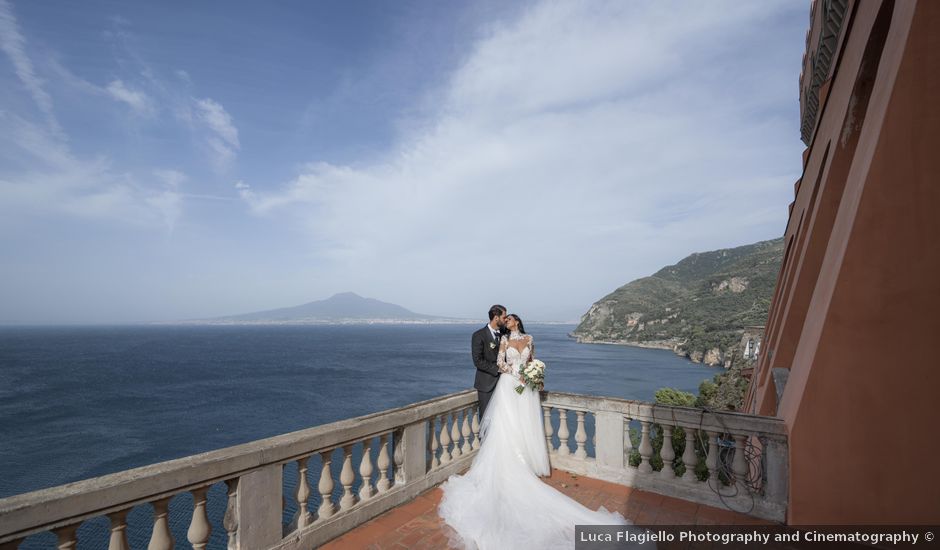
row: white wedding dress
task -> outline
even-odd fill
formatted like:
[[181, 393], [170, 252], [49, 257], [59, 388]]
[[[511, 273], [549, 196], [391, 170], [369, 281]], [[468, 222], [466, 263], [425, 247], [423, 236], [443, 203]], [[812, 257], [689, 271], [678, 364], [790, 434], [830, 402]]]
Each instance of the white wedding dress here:
[[[514, 390], [520, 385], [519, 370], [534, 354], [531, 336], [517, 333], [501, 338], [498, 366], [511, 368], [511, 374], [501, 374], [481, 421], [481, 445], [469, 470], [463, 475], [453, 475], [442, 485], [443, 495], [438, 512], [447, 525], [445, 531], [453, 546], [469, 549], [574, 549], [576, 524], [629, 524], [620, 514], [601, 509], [593, 511], [546, 484], [538, 477], [551, 473], [539, 394], [527, 386], [521, 395]], [[515, 346], [525, 343], [521, 353]]]

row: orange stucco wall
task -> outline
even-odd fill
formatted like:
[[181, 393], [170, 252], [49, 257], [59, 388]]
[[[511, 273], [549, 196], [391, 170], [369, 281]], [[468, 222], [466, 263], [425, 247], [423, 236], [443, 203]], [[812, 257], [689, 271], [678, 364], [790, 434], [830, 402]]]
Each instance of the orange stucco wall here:
[[[788, 524], [940, 523], [940, 479], [933, 472], [940, 447], [936, 424], [940, 417], [940, 82], [940, 2], [928, 0], [867, 0], [851, 4], [840, 46], [796, 196], [786, 234], [788, 247], [768, 321], [764, 355], [754, 374], [746, 405], [750, 411], [783, 417], [790, 431], [790, 494]], [[789, 369], [789, 377], [779, 404], [770, 371], [776, 367]]]

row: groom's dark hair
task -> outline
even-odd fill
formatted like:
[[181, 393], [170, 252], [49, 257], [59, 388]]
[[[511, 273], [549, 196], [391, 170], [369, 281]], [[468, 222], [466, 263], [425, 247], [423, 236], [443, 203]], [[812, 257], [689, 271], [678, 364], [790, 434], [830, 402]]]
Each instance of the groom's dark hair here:
[[498, 304], [491, 306], [488, 313], [490, 322], [496, 317], [501, 314], [506, 313], [507, 309], [501, 305]]

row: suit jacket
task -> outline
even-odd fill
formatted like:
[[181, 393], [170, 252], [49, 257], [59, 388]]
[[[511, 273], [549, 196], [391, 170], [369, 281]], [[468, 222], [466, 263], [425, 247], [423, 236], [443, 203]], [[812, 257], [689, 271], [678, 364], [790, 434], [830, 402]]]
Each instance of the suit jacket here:
[[474, 386], [477, 390], [487, 392], [493, 391], [498, 381], [500, 373], [497, 364], [497, 360], [499, 349], [499, 341], [494, 339], [488, 325], [473, 333], [471, 340], [471, 353], [474, 365], [477, 369]]

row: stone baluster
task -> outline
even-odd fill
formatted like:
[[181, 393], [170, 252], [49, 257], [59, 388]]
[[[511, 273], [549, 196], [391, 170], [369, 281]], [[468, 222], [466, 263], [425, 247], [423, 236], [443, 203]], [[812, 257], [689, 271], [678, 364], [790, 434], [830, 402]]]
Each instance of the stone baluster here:
[[442, 464], [438, 456], [438, 451], [440, 447], [438, 439], [438, 432], [436, 426], [436, 418], [429, 419], [429, 428], [431, 460], [431, 469], [437, 468]]
[[552, 440], [553, 430], [551, 422], [551, 407], [547, 406], [543, 406], [544, 430], [547, 447], [550, 453], [556, 453]]
[[[282, 514], [286, 511], [287, 507], [287, 498], [285, 493], [281, 490], [281, 512]], [[286, 479], [286, 472], [288, 463], [281, 463], [281, 480]]]
[[479, 433], [480, 429], [479, 406], [475, 406], [473, 409], [471, 428], [473, 435], [472, 449], [475, 450], [479, 449], [480, 445], [480, 435]]
[[379, 472], [379, 476], [377, 482], [377, 490], [380, 495], [389, 490], [391, 484], [388, 473], [390, 462], [388, 450], [388, 443], [389, 433], [383, 433], [380, 439], [380, 449], [377, 461]]
[[630, 468], [630, 459], [633, 448], [633, 443], [630, 434], [630, 425], [631, 419], [625, 415], [623, 417], [623, 434], [624, 448], [623, 463], [625, 467]]
[[[404, 451], [403, 447], [404, 435], [404, 428], [399, 428], [394, 431], [393, 437], [394, 447], [393, 454], [395, 482], [396, 485], [404, 483], [405, 479], [404, 467]], [[433, 430], [433, 422], [431, 426]]]
[[227, 533], [227, 550], [238, 550], [239, 546], [238, 541], [239, 523], [237, 504], [239, 483], [240, 479], [238, 477], [225, 480], [227, 488], [227, 503], [223, 518], [223, 527]]
[[663, 463], [663, 467], [660, 472], [660, 476], [667, 479], [671, 479], [675, 478], [675, 473], [673, 463], [676, 457], [673, 445], [673, 427], [670, 425], [661, 425], [660, 428], [663, 432], [663, 445], [660, 453]]
[[648, 473], [652, 472], [652, 467], [649, 460], [652, 458], [653, 450], [650, 438], [650, 423], [646, 420], [640, 420], [641, 424], [641, 440], [638, 448], [641, 458], [641, 462], [637, 470], [642, 473]]
[[345, 511], [351, 509], [355, 504], [355, 497], [352, 491], [352, 486], [355, 480], [355, 475], [352, 466], [352, 444], [343, 446], [344, 459], [340, 477], [340, 482], [343, 488], [343, 494], [340, 501], [340, 511]]
[[695, 430], [689, 427], [685, 427], [685, 447], [683, 452], [682, 459], [685, 469], [682, 479], [684, 482], [694, 483], [698, 481], [695, 471], [698, 461], [695, 451]]
[[321, 496], [321, 502], [317, 511], [318, 521], [325, 520], [333, 516], [336, 510], [332, 500], [332, 493], [334, 489], [334, 483], [332, 475], [331, 468], [333, 449], [319, 452], [322, 465], [318, 486], [318, 490]]
[[441, 425], [440, 436], [441, 454], [440, 461], [441, 465], [445, 465], [451, 463], [451, 456], [449, 448], [450, 444], [450, 439], [448, 423], [448, 415], [441, 415], [440, 419]]
[[[77, 547], [77, 533], [80, 523], [60, 527], [54, 531], [57, 537], [57, 550], [75, 550]], [[17, 550], [22, 539], [2, 545], [3, 550]]]
[[107, 515], [110, 521], [110, 537], [108, 550], [130, 550], [126, 530], [127, 525], [126, 518], [130, 509], [123, 509]]
[[568, 442], [569, 435], [569, 431], [567, 423], [567, 410], [563, 408], [559, 408], [559, 426], [558, 435], [560, 440], [560, 444], [558, 450], [558, 454], [561, 455], [566, 456], [570, 454], [570, 450]]
[[369, 500], [375, 494], [371, 478], [374, 469], [372, 462], [371, 454], [372, 438], [370, 437], [363, 441], [363, 452], [359, 470], [361, 480], [361, 484], [359, 492], [359, 500], [364, 501]]
[[167, 497], [153, 502], [153, 528], [150, 540], [148, 546], [148, 550], [172, 550], [174, 546], [174, 541], [168, 523], [168, 508], [171, 497]]
[[452, 456], [454, 460], [462, 455], [460, 440], [461, 435], [459, 427], [460, 414], [458, 410], [453, 412], [451, 427], [451, 439], [453, 443]]
[[312, 521], [311, 515], [308, 509], [308, 500], [311, 493], [307, 478], [309, 455], [298, 460], [298, 483], [295, 495], [297, 506], [297, 510], [294, 517], [294, 521], [298, 531], [309, 525]]
[[463, 410], [463, 420], [461, 426], [461, 431], [463, 442], [461, 449], [463, 455], [465, 455], [470, 453], [472, 449], [471, 440], [471, 431], [469, 418], [472, 411], [469, 407]]
[[190, 491], [194, 500], [194, 507], [191, 522], [187, 534], [187, 538], [191, 544], [194, 550], [202, 550], [206, 548], [211, 531], [211, 525], [208, 520], [206, 508], [208, 487], [203, 487]]
[[746, 488], [748, 471], [747, 464], [745, 457], [745, 445], [747, 436], [741, 435], [734, 435], [735, 445], [734, 455], [732, 463], [732, 470], [734, 474], [736, 485], [742, 490]]
[[587, 454], [585, 446], [587, 440], [587, 436], [585, 428], [585, 411], [576, 411], [577, 423], [577, 427], [575, 437], [577, 448], [574, 454], [574, 456], [580, 459], [586, 458]]
[[707, 431], [708, 441], [708, 451], [706, 459], [706, 466], [709, 472], [708, 485], [714, 490], [718, 490], [720, 483], [718, 477], [718, 467], [717, 469], [718, 458], [717, 432]]

